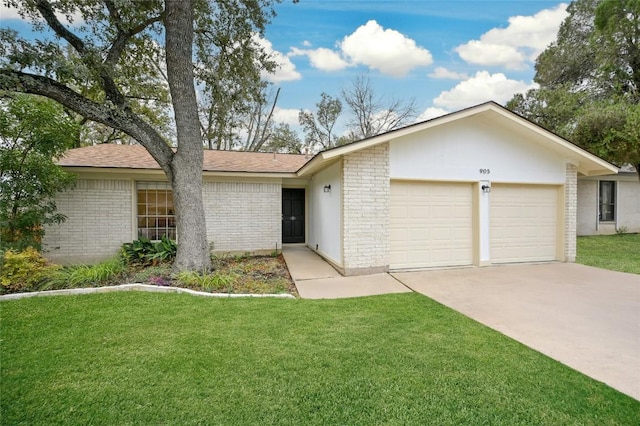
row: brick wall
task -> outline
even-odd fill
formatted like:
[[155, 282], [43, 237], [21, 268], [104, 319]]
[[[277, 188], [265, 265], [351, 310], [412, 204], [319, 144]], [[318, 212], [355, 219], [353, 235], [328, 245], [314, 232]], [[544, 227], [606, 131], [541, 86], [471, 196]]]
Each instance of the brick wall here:
[[591, 235], [595, 234], [598, 221], [598, 180], [587, 180], [579, 179], [577, 185], [577, 200], [578, 204], [577, 213], [577, 235]]
[[206, 218], [207, 238], [215, 252], [228, 252], [239, 251], [243, 252], [264, 251], [273, 251], [276, 247], [280, 250], [282, 246], [281, 229], [281, 183], [222, 182], [203, 182], [203, 195]]
[[390, 194], [389, 163], [389, 143], [376, 146], [344, 156], [343, 165], [343, 248], [344, 270], [345, 275], [350, 275], [388, 270], [390, 252], [389, 236]]
[[565, 262], [575, 262], [576, 254], [576, 238], [577, 216], [577, 193], [578, 189], [577, 180], [577, 166], [572, 164], [567, 163], [566, 168], [565, 195], [565, 216], [564, 239], [565, 239], [564, 252]]
[[47, 226], [43, 243], [47, 257], [53, 261], [63, 263], [93, 263], [110, 257], [116, 254], [122, 244], [132, 240], [132, 212], [133, 182], [129, 180], [111, 180], [79, 179], [74, 189], [61, 193], [56, 199], [58, 211], [68, 217], [64, 224]]

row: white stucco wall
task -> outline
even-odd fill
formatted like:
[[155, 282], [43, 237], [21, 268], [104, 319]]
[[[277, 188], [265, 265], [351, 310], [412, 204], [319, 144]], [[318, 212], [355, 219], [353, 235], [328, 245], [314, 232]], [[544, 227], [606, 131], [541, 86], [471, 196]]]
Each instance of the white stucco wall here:
[[[578, 218], [577, 235], [581, 236], [592, 235], [614, 234], [619, 227], [627, 227], [627, 232], [634, 233], [640, 232], [640, 184], [636, 174], [621, 174], [596, 177], [580, 177], [578, 181]], [[599, 209], [598, 190], [600, 180], [616, 182], [616, 203], [615, 222], [598, 222]]]
[[268, 180], [264, 182], [248, 181], [227, 181], [205, 180], [203, 184], [203, 198], [206, 218], [207, 238], [214, 252], [237, 252], [272, 251], [282, 249], [281, 214], [281, 208], [282, 186], [279, 180]]
[[[323, 256], [329, 259], [337, 265], [342, 267], [342, 236], [341, 232], [342, 226], [342, 162], [340, 161], [317, 173], [312, 178], [307, 193], [309, 210], [308, 217], [308, 246], [317, 251]], [[326, 185], [331, 185], [331, 191], [327, 193], [323, 190]]]
[[[552, 151], [523, 140], [518, 134], [480, 122], [476, 121], [459, 121], [400, 138], [391, 143], [390, 154], [390, 179], [414, 179], [477, 182], [481, 180], [488, 180], [494, 182], [516, 183], [565, 184], [565, 160]], [[482, 174], [481, 169], [490, 172]]]
[[115, 255], [123, 243], [132, 241], [134, 237], [133, 225], [134, 181], [127, 179], [118, 180], [112, 179], [77, 179], [75, 188], [60, 194], [56, 197], [58, 212], [68, 217], [64, 223], [46, 227], [43, 243], [46, 257], [56, 263], [67, 264], [96, 263]]

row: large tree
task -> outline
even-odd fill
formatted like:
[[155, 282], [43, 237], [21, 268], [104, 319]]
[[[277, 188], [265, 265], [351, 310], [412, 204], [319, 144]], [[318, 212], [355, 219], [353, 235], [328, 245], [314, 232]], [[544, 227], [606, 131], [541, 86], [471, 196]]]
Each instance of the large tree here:
[[270, 55], [265, 52], [257, 36], [251, 32], [246, 26], [238, 25], [238, 15], [242, 15], [241, 9], [237, 8], [235, 2], [220, 2], [221, 11], [220, 18], [216, 20], [209, 19], [202, 25], [208, 29], [204, 40], [209, 44], [199, 49], [196, 71], [198, 80], [207, 82], [202, 87], [202, 94], [199, 99], [201, 121], [204, 144], [210, 149], [232, 149], [241, 147], [246, 150], [247, 137], [255, 136], [252, 132], [256, 130], [251, 119], [256, 118], [256, 110], [262, 111], [265, 106], [271, 103], [269, 94], [270, 84], [261, 79], [264, 71], [271, 72], [275, 70], [276, 64]]
[[278, 123], [272, 127], [268, 138], [262, 147], [262, 151], [271, 152], [275, 152], [295, 154], [303, 154], [304, 149], [302, 141], [296, 132], [291, 127], [291, 126], [285, 123]]
[[414, 100], [400, 100], [396, 99], [386, 100], [376, 93], [369, 76], [365, 74], [356, 76], [349, 86], [342, 90], [342, 97], [348, 108], [351, 117], [348, 126], [351, 141], [370, 137], [402, 127], [414, 121], [417, 116], [417, 108]]
[[54, 159], [72, 146], [77, 137], [79, 126], [65, 112], [60, 105], [48, 99], [30, 95], [19, 94], [12, 96], [5, 96], [0, 99], [0, 248], [23, 249], [27, 247], [41, 248], [41, 239], [44, 234], [44, 225], [60, 223], [66, 218], [56, 211], [55, 194], [72, 186], [75, 176], [67, 173], [54, 163]]
[[342, 111], [342, 103], [338, 98], [334, 98], [324, 92], [321, 95], [321, 100], [316, 105], [316, 112], [300, 110], [298, 119], [305, 135], [305, 141], [308, 149], [314, 152], [325, 149], [329, 149], [336, 146], [337, 136], [333, 133], [337, 121]]
[[566, 11], [570, 13], [560, 27], [557, 38], [537, 59], [535, 81], [541, 86], [522, 95], [516, 95], [506, 106], [512, 110], [532, 120], [606, 159], [619, 165], [631, 164], [640, 172], [640, 140], [637, 129], [640, 104], [640, 0], [578, 0], [571, 3]]
[[[179, 246], [174, 269], [206, 270], [210, 268], [202, 193], [202, 173], [203, 155], [194, 79], [194, 61], [211, 42], [205, 38], [210, 34], [208, 24], [226, 19], [225, 10], [242, 11], [233, 15], [237, 19], [235, 25], [243, 27], [250, 36], [261, 32], [273, 12], [271, 0], [227, 0], [216, 2], [201, 0], [151, 0], [142, 2], [105, 0], [30, 0], [26, 1], [4, 0], [9, 6], [17, 8], [24, 17], [30, 19], [41, 37], [29, 40], [8, 29], [0, 29], [0, 89], [42, 95], [58, 102], [77, 114], [127, 134], [144, 146], [164, 171], [173, 189]], [[166, 71], [177, 136], [177, 147], [172, 149], [164, 135], [138, 109], [139, 104], [131, 92], [131, 81], [151, 71], [149, 46], [161, 45], [166, 55]], [[69, 20], [79, 16], [81, 21], [73, 25], [65, 24], [58, 16], [65, 16]], [[69, 50], [78, 57], [78, 61], [70, 61]], [[89, 91], [82, 91], [85, 86], [92, 87]]]

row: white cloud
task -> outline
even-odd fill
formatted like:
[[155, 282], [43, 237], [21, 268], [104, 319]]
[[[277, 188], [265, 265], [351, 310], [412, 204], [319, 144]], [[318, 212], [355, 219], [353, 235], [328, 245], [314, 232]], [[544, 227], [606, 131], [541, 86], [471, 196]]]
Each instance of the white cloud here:
[[[292, 47], [288, 57], [301, 56], [307, 56], [314, 68], [326, 71], [336, 71], [352, 66], [363, 65], [387, 75], [402, 77], [415, 68], [429, 65], [433, 62], [431, 54], [428, 50], [416, 45], [415, 41], [395, 30], [385, 29], [374, 20], [370, 21], [356, 29], [352, 34], [345, 36], [341, 42], [337, 43], [337, 50], [325, 48], [303, 49]], [[309, 48], [312, 44], [305, 40], [302, 45]]]
[[567, 4], [561, 3], [554, 8], [542, 10], [532, 16], [520, 16], [510, 17], [507, 28], [494, 28], [482, 35], [479, 40], [472, 40], [454, 49], [462, 59], [469, 63], [485, 66], [504, 66], [509, 69], [522, 69], [526, 67], [528, 62], [532, 62], [555, 38], [560, 25], [567, 16]]
[[18, 11], [16, 8], [12, 8], [7, 5], [3, 2], [1, 3], [0, 4], [0, 16], [3, 20], [22, 19], [20, 15], [19, 16]]
[[538, 86], [534, 84], [528, 84], [523, 81], [511, 80], [501, 73], [491, 74], [486, 71], [479, 71], [474, 76], [467, 80], [458, 83], [455, 87], [448, 91], [444, 91], [432, 102], [438, 107], [456, 110], [479, 104], [491, 100], [502, 104], [508, 101], [516, 93], [524, 92]]
[[460, 73], [447, 69], [443, 67], [437, 67], [433, 72], [428, 74], [429, 77], [436, 79], [443, 79], [462, 80], [470, 78], [466, 73]]
[[349, 65], [346, 61], [342, 59], [338, 53], [332, 50], [326, 48], [310, 49], [301, 49], [293, 47], [288, 55], [290, 57], [303, 55], [308, 57], [313, 67], [325, 71], [334, 71], [343, 69], [349, 66]]
[[311, 42], [307, 41], [309, 40], [304, 40], [302, 44], [304, 44], [302, 45], [306, 47], [310, 47], [312, 46]]
[[295, 126], [299, 124], [298, 119], [299, 109], [289, 109], [281, 108], [276, 106], [273, 113], [273, 121], [277, 123], [285, 123], [290, 125]]
[[[29, 19], [25, 19], [18, 14], [18, 9], [10, 7], [3, 1], [0, 5], [0, 18], [3, 20], [21, 20], [26, 21]], [[56, 17], [64, 24], [72, 26], [75, 25], [79, 25], [84, 22], [80, 13], [79, 12], [71, 13], [70, 20], [63, 14], [59, 13], [56, 13]], [[43, 18], [39, 19], [44, 22]]]
[[288, 57], [280, 52], [273, 49], [272, 43], [268, 40], [255, 35], [254, 38], [255, 42], [264, 48], [265, 52], [270, 55], [272, 60], [273, 60], [278, 64], [274, 73], [269, 73], [262, 70], [262, 77], [268, 81], [275, 83], [285, 81], [301, 80], [301, 74], [297, 71], [295, 66]]
[[466, 44], [459, 46], [455, 49], [462, 59], [469, 63], [485, 66], [504, 66], [508, 69], [522, 69], [526, 67], [526, 55], [515, 47], [502, 44], [489, 43], [476, 40], [472, 40]]
[[428, 50], [416, 45], [415, 41], [395, 30], [385, 29], [374, 20], [370, 20], [366, 24], [361, 26], [354, 32], [343, 39], [339, 46], [343, 54], [351, 63], [365, 65], [384, 74], [399, 77], [404, 76], [413, 69], [422, 66], [428, 66], [433, 62], [431, 54]]
[[426, 109], [417, 117], [416, 122], [420, 122], [428, 120], [442, 116], [447, 114], [451, 112], [447, 110], [442, 108], [432, 107], [430, 107]]

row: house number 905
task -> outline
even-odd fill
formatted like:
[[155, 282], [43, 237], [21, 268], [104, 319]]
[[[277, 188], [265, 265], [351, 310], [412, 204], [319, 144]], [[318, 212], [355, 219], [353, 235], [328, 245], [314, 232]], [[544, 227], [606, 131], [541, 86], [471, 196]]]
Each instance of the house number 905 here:
[[479, 173], [482, 174], [490, 174], [490, 169], [485, 169], [481, 168], [480, 170], [479, 168]]

